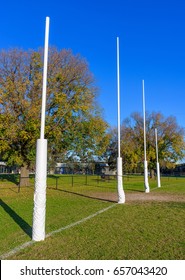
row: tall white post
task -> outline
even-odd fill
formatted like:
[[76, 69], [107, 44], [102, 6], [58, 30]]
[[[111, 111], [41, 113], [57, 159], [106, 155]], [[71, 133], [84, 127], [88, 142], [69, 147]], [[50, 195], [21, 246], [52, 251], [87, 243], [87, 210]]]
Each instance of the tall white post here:
[[143, 100], [143, 120], [144, 136], [144, 182], [145, 192], [147, 193], [151, 192], [150, 191], [148, 180], [148, 167], [146, 157], [146, 125], [145, 108], [145, 95], [144, 84], [144, 80], [142, 80], [142, 84]]
[[117, 36], [117, 90], [118, 110], [117, 108], [118, 114], [118, 150], [117, 167], [117, 180], [118, 198], [118, 203], [125, 203], [125, 194], [123, 188], [122, 168], [122, 160], [120, 150], [120, 74], [119, 57], [119, 39]]
[[49, 17], [46, 17], [45, 35], [44, 55], [44, 61], [43, 78], [42, 96], [42, 101], [41, 118], [41, 126], [40, 135], [40, 139], [44, 139], [45, 121], [46, 104], [46, 100], [47, 82], [47, 76], [48, 58], [48, 54], [49, 36], [49, 21], [50, 21]]
[[45, 35], [44, 58], [43, 80], [42, 97], [41, 120], [40, 139], [37, 140], [36, 151], [36, 165], [35, 184], [34, 199], [33, 222], [32, 239], [35, 241], [40, 241], [45, 239], [45, 224], [46, 202], [46, 197], [47, 175], [47, 139], [44, 139], [45, 122], [46, 104], [46, 99], [47, 77], [48, 51], [49, 37], [49, 17], [46, 17]]
[[157, 129], [155, 129], [155, 133], [156, 147], [156, 162], [157, 176], [157, 181], [158, 187], [161, 187], [160, 176], [160, 168], [158, 160], [158, 146], [157, 133]]

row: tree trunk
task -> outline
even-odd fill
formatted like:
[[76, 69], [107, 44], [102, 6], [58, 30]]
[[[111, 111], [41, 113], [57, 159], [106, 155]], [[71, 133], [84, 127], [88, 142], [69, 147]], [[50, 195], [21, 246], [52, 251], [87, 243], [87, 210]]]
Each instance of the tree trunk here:
[[29, 185], [29, 170], [27, 165], [26, 164], [21, 167], [20, 176], [20, 187], [30, 186]]
[[150, 177], [151, 179], [155, 179], [155, 174], [154, 169], [151, 169], [150, 173]]

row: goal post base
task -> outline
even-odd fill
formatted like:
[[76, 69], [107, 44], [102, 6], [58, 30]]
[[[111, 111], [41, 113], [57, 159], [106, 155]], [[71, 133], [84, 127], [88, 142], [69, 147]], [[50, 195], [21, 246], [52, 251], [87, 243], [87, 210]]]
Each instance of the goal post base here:
[[121, 204], [125, 203], [125, 194], [123, 188], [123, 184], [122, 169], [122, 159], [123, 158], [119, 157], [117, 159], [117, 181], [118, 197], [118, 203]]
[[45, 224], [46, 202], [46, 198], [47, 166], [47, 140], [45, 139], [39, 139], [37, 140], [36, 153], [36, 165], [35, 184], [34, 199], [33, 220], [32, 240], [37, 241], [41, 241], [45, 239]]

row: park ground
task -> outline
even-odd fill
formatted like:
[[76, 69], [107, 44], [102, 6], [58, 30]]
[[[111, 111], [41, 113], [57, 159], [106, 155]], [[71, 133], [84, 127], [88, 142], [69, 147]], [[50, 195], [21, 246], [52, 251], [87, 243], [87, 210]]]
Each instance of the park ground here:
[[144, 193], [143, 176], [125, 176], [123, 182], [126, 200], [125, 204], [117, 204], [117, 184], [116, 179], [103, 180], [97, 176], [48, 176], [46, 219], [46, 237], [44, 241], [36, 242], [31, 241], [33, 209], [34, 177], [30, 179], [30, 186], [19, 189], [16, 178], [3, 178], [0, 183], [0, 259], [33, 259], [90, 260], [118, 260], [169, 259], [174, 260], [185, 259], [185, 178], [176, 178], [168, 177], [160, 179], [162, 187], [158, 188], [155, 180], [149, 180], [151, 193]]

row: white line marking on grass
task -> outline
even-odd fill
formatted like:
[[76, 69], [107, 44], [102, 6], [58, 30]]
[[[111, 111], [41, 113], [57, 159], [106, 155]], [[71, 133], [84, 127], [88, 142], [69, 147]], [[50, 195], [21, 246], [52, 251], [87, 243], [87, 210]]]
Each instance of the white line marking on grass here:
[[114, 204], [97, 212], [96, 213], [84, 218], [83, 219], [78, 221], [66, 226], [54, 231], [53, 231], [50, 233], [46, 235], [46, 238], [51, 236], [56, 233], [58, 233], [64, 230], [68, 229], [84, 222], [104, 212], [110, 209], [116, 205], [117, 204]]
[[[73, 227], [82, 223], [104, 212], [112, 208], [118, 204], [114, 204], [101, 210], [78, 221], [61, 228], [57, 230], [53, 231], [49, 233], [45, 236], [47, 238], [55, 234], [63, 231]], [[6, 259], [11, 256], [14, 255], [27, 247], [31, 246], [33, 244], [38, 243], [38, 242], [31, 240], [21, 245], [6, 253], [0, 256], [0, 260]]]
[[29, 246], [35, 243], [35, 241], [29, 241], [19, 246], [4, 254], [0, 256], [0, 260], [6, 259], [11, 256], [15, 254]]

